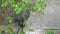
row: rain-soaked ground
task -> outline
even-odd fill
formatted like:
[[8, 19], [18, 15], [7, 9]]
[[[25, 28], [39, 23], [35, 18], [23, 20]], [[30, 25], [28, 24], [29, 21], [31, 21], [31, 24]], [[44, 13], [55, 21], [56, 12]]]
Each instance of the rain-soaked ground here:
[[[28, 26], [24, 28], [25, 33], [26, 32], [26, 34], [45, 34], [46, 33], [46, 30], [43, 29], [60, 29], [60, 0], [44, 0], [45, 3], [46, 3], [47, 6], [46, 7], [43, 11], [44, 12], [44, 15], [40, 15], [38, 13], [33, 13], [30, 15], [29, 19], [28, 19], [27, 24]], [[55, 34], [60, 34], [60, 30], [54, 30], [54, 32]], [[8, 15], [6, 15], [7, 17]], [[4, 16], [2, 18], [3, 19]], [[4, 18], [4, 19], [6, 19]], [[3, 21], [4, 22], [4, 20]], [[3, 14], [3, 13], [2, 13]], [[5, 15], [5, 14], [4, 15]], [[32, 30], [32, 31], [31, 30]]]

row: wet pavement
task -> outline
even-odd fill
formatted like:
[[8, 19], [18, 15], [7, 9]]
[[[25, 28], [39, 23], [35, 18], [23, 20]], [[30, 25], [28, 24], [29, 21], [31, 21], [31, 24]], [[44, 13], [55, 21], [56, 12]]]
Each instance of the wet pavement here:
[[[34, 29], [36, 31], [30, 32], [27, 31], [27, 33], [34, 34], [45, 34], [45, 30], [43, 29], [60, 29], [60, 0], [44, 0], [44, 1], [47, 5], [45, 9], [43, 10], [44, 14], [45, 15], [40, 15], [37, 13], [32, 13], [29, 19], [27, 25], [28, 23], [28, 29]], [[59, 34], [60, 32], [60, 30], [54, 30], [54, 32], [55, 34]]]

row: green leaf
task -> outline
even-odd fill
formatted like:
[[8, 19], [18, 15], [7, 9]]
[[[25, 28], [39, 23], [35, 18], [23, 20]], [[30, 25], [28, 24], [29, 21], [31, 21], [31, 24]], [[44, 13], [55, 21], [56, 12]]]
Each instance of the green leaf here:
[[49, 30], [45, 33], [48, 34], [54, 34], [54, 31], [53, 30]]
[[46, 4], [44, 2], [41, 6], [42, 10], [46, 8]]
[[28, 0], [21, 0], [25, 3], [28, 3]]
[[20, 8], [16, 10], [16, 14], [17, 14], [21, 13], [22, 9]]
[[21, 8], [23, 9], [21, 10], [24, 10], [26, 6], [24, 5], [26, 4], [22, 4]]
[[20, 31], [20, 34], [25, 34], [25, 32], [24, 31]]
[[42, 3], [44, 1], [42, 0], [37, 0], [38, 3]]
[[39, 8], [36, 6], [34, 6], [33, 9], [35, 11]]
[[10, 28], [9, 27], [8, 34], [15, 34], [15, 32]]
[[12, 3], [12, 7], [17, 7], [17, 5], [14, 1], [14, 3]]
[[17, 7], [15, 7], [14, 10], [16, 12], [20, 9]]
[[40, 7], [38, 7], [37, 12], [41, 12], [42, 8]]
[[1, 4], [2, 7], [6, 7], [8, 4], [8, 2], [5, 2]]
[[29, 7], [33, 7], [33, 4], [29, 3], [28, 5]]

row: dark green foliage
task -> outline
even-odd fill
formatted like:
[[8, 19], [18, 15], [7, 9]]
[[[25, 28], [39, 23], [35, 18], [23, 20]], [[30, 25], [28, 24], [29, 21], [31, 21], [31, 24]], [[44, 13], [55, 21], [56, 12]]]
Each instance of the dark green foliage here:
[[3, 30], [2, 29], [1, 34], [5, 34], [5, 30]]

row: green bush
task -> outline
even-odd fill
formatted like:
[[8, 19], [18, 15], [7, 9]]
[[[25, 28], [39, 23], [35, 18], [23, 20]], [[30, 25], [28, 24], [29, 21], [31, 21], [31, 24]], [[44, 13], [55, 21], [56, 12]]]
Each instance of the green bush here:
[[[21, 13], [24, 9], [29, 8], [31, 12], [38, 12], [39, 13], [46, 8], [46, 4], [42, 1], [44, 0], [37, 0], [37, 3], [38, 5], [33, 4], [28, 2], [28, 0], [3, 0], [2, 4], [1, 2], [1, 7], [7, 7], [9, 3], [10, 4], [12, 5], [10, 6], [14, 8], [14, 12], [17, 14]], [[12, 22], [13, 18], [14, 17], [10, 16], [7, 18], [9, 23], [7, 24], [10, 24]], [[14, 31], [10, 28], [9, 27], [8, 34], [15, 34], [15, 32], [12, 32]], [[2, 31], [1, 34], [4, 34], [5, 32], [6, 31]], [[26, 34], [22, 31], [20, 33], [22, 34]], [[20, 4], [21, 1], [22, 4]], [[20, 2], [19, 3], [19, 1], [20, 1]], [[1, 12], [1, 11], [0, 10], [0, 12]]]

